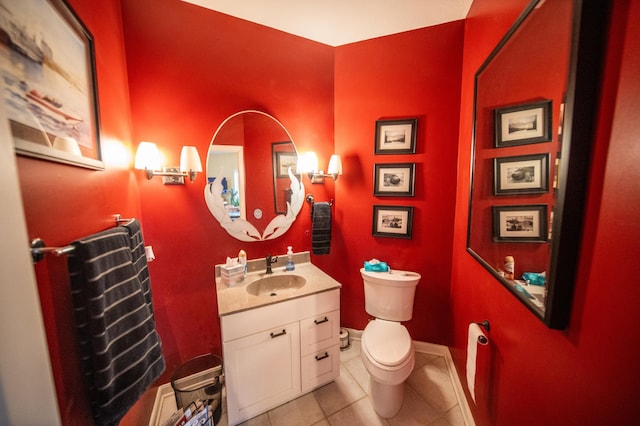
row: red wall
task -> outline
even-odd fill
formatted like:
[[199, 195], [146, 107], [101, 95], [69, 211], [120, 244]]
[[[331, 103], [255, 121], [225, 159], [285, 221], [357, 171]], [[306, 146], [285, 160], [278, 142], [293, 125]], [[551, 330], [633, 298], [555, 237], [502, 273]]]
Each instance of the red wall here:
[[[257, 109], [273, 115], [288, 129], [299, 151], [314, 150], [327, 159], [333, 151], [333, 49], [327, 46], [214, 12], [177, 0], [122, 0], [122, 8], [130, 92], [134, 141], [148, 140], [156, 142], [167, 159], [166, 165], [178, 165], [181, 145], [196, 145], [204, 162], [211, 140], [217, 128], [229, 115], [245, 109]], [[157, 325], [162, 340], [167, 370], [161, 381], [166, 382], [176, 366], [194, 356], [208, 352], [221, 353], [220, 330], [215, 293], [214, 266], [244, 249], [250, 259], [263, 257], [267, 254], [285, 254], [287, 245], [292, 245], [295, 251], [310, 250], [310, 206], [305, 203], [297, 221], [284, 236], [271, 242], [245, 243], [233, 239], [219, 226], [205, 205], [203, 191], [205, 180], [201, 174], [194, 183], [183, 186], [163, 186], [159, 177], [149, 182], [137, 173], [146, 242], [153, 245], [157, 259], [150, 265]], [[265, 153], [245, 151], [246, 162], [264, 162]], [[317, 193], [317, 199], [333, 197], [331, 185]], [[273, 184], [269, 181], [268, 189], [253, 186], [250, 190], [271, 194]], [[274, 209], [270, 194], [263, 211]], [[270, 164], [271, 150], [266, 153]]]
[[[118, 213], [125, 217], [140, 217], [140, 204], [137, 184], [130, 173], [131, 149], [131, 133], [125, 57], [123, 48], [120, 4], [118, 0], [95, 2], [72, 0], [69, 2], [93, 35], [95, 44], [101, 140], [106, 169], [102, 172], [21, 157], [17, 158], [24, 206], [30, 238], [41, 237], [49, 246], [63, 246], [78, 238], [114, 226], [113, 215]], [[62, 421], [66, 425], [82, 425], [91, 424], [89, 408], [76, 354], [77, 347], [71, 313], [70, 291], [65, 257], [48, 256], [34, 267], [36, 272]]]
[[[406, 324], [414, 339], [442, 344], [450, 343], [450, 281], [452, 230], [455, 196], [454, 188], [457, 147], [463, 20], [437, 26], [347, 45], [336, 48], [335, 85], [335, 149], [344, 159], [344, 174], [336, 183], [336, 200], [334, 229], [333, 264], [323, 267], [343, 284], [341, 319], [344, 325], [358, 329], [365, 328], [369, 316], [365, 311], [362, 279], [359, 272], [364, 261], [375, 258], [388, 262], [391, 268], [415, 271], [423, 275], [417, 288], [413, 319]], [[376, 119], [418, 118], [417, 149], [414, 155], [374, 155], [374, 138]], [[412, 162], [416, 163], [415, 197], [373, 197], [374, 163]], [[372, 236], [373, 204], [414, 206], [413, 237], [409, 240]]]
[[457, 200], [452, 277], [454, 345], [452, 352], [463, 384], [468, 322], [489, 319], [491, 346], [480, 351], [480, 366], [476, 386], [477, 406], [469, 399], [478, 424], [494, 425], [587, 424], [637, 424], [640, 418], [636, 408], [640, 395], [637, 386], [640, 369], [637, 362], [640, 352], [636, 343], [640, 334], [634, 325], [640, 319], [635, 304], [640, 298], [640, 289], [635, 282], [640, 271], [632, 256], [637, 253], [640, 228], [636, 219], [640, 201], [640, 170], [636, 163], [640, 155], [637, 126], [640, 83], [640, 47], [634, 41], [640, 38], [640, 28], [635, 17], [640, 13], [640, 2], [636, 0], [615, 2], [613, 27], [610, 34], [594, 159], [591, 172], [586, 223], [570, 325], [566, 331], [549, 330], [478, 264], [466, 251], [468, 172], [472, 122], [473, 94], [473, 74], [528, 1], [506, 2], [491, 0], [475, 0], [466, 23], [459, 147]]

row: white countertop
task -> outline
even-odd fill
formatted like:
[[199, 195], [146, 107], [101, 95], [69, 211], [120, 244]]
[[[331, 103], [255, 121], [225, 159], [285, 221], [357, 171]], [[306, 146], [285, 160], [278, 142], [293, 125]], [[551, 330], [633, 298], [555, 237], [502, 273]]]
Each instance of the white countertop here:
[[[310, 262], [309, 252], [303, 252], [294, 254], [295, 271], [285, 271], [286, 255], [278, 255], [278, 262], [273, 264], [273, 274], [265, 274], [266, 264], [264, 259], [256, 259], [248, 261], [248, 268], [249, 272], [243, 281], [231, 287], [221, 281], [219, 270], [220, 265], [216, 265], [215, 278], [217, 294], [218, 311], [219, 317], [255, 308], [306, 296], [334, 289], [341, 288], [341, 284]], [[306, 284], [302, 288], [292, 291], [282, 292], [276, 296], [266, 295], [257, 296], [249, 294], [246, 290], [247, 285], [259, 279], [270, 275], [275, 276], [287, 274], [303, 276], [306, 280]]]

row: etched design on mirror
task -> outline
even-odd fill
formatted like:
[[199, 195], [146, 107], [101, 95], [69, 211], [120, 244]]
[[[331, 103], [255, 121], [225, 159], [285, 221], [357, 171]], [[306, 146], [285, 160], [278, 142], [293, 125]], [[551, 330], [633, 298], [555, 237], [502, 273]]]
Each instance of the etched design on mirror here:
[[291, 201], [287, 203], [287, 210], [286, 214], [277, 215], [267, 226], [264, 232], [260, 234], [256, 227], [246, 220], [240, 218], [231, 220], [228, 209], [225, 206], [225, 202], [221, 194], [223, 189], [220, 180], [216, 180], [206, 185], [204, 190], [205, 200], [210, 211], [220, 224], [230, 235], [239, 240], [248, 242], [274, 239], [280, 236], [286, 232], [294, 221], [303, 204], [304, 196], [304, 187], [301, 181], [298, 181], [293, 173], [289, 169], [289, 177], [291, 184]]
[[[271, 199], [269, 194], [276, 196], [275, 187], [270, 190], [269, 185], [275, 185], [275, 170], [264, 158], [271, 155], [272, 144], [285, 140], [291, 146], [289, 153], [297, 157], [295, 145], [286, 128], [275, 118], [263, 112], [254, 110], [246, 110], [231, 115], [219, 126], [212, 140], [207, 163], [207, 174], [208, 182], [204, 189], [205, 202], [211, 213], [229, 235], [239, 240], [248, 242], [270, 240], [283, 235], [293, 223], [302, 207], [305, 193], [300, 175], [291, 166], [286, 170], [279, 170], [285, 177], [279, 177], [278, 181], [288, 181], [286, 206], [282, 211], [274, 210], [275, 217], [268, 213], [273, 205], [278, 203], [278, 199]], [[229, 158], [215, 155], [232, 149], [242, 154], [235, 157], [240, 159], [238, 165], [229, 165]], [[254, 215], [254, 220], [250, 223], [245, 211], [265, 211], [264, 219], [268, 221], [267, 225], [262, 229], [259, 225], [263, 217]], [[233, 178], [229, 170], [234, 172]]]

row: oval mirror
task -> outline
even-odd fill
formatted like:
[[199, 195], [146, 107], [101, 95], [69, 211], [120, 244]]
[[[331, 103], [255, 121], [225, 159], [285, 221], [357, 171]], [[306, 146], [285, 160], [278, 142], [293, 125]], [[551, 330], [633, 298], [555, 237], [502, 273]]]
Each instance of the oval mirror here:
[[607, 12], [603, 2], [533, 0], [475, 75], [474, 131], [467, 250], [537, 316], [551, 328], [562, 329], [568, 324], [581, 233], [598, 90], [603, 28]]
[[[297, 169], [297, 152], [294, 142], [286, 128], [275, 118], [263, 112], [254, 110], [245, 110], [232, 115], [223, 121], [214, 134], [208, 153], [206, 165], [207, 181], [204, 191], [206, 204], [214, 217], [227, 232], [236, 239], [249, 242], [274, 239], [284, 234], [295, 220], [302, 206], [304, 198], [304, 187]], [[272, 161], [264, 161], [267, 157]]]

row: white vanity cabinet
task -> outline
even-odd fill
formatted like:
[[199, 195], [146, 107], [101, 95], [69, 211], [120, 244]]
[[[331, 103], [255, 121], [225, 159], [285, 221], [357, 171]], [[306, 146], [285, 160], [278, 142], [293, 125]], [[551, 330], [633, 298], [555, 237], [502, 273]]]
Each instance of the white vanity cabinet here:
[[282, 404], [333, 380], [339, 375], [339, 289], [327, 291], [221, 316], [227, 409], [229, 425], [234, 425]]

